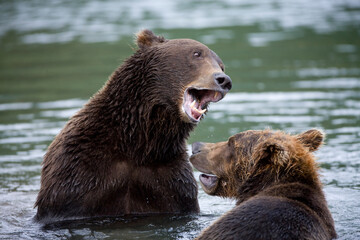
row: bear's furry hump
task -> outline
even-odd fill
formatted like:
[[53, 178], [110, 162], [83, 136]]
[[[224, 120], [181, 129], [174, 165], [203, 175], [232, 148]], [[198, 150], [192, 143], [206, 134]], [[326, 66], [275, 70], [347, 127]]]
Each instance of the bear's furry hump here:
[[99, 216], [150, 213], [175, 213], [198, 212], [199, 208], [197, 200], [197, 186], [187, 157], [185, 141], [194, 125], [180, 120], [178, 104], [182, 95], [181, 88], [174, 83], [167, 86], [164, 78], [172, 79], [165, 75], [160, 76], [158, 72], [170, 67], [157, 60], [164, 57], [158, 51], [152, 50], [148, 45], [167, 41], [154, 35], [149, 31], [143, 31], [138, 38], [139, 50], [114, 72], [104, 87], [77, 113], [69, 121], [52, 143], [44, 157], [40, 191], [35, 205], [39, 208], [35, 219], [43, 221], [72, 217]]

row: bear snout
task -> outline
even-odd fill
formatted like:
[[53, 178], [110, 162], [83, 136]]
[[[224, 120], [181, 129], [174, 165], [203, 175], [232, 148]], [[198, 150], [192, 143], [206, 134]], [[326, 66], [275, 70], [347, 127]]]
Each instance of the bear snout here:
[[214, 73], [214, 78], [217, 85], [222, 89], [226, 91], [229, 91], [232, 87], [232, 82], [231, 78], [227, 75], [223, 73]]
[[202, 142], [196, 142], [192, 144], [192, 154], [196, 154], [200, 152], [201, 152], [201, 150], [205, 144]]

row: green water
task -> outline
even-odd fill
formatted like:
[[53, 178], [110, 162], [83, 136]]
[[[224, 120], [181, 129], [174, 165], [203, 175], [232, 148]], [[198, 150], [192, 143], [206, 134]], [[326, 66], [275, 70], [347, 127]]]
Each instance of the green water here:
[[[360, 8], [355, 1], [348, 5], [326, 3], [323, 11], [314, 3], [303, 1], [289, 3], [282, 1], [253, 3], [245, 1], [241, 5], [230, 1], [216, 2], [188, 2], [164, 3], [171, 14], [163, 16], [157, 1], [152, 7], [141, 1], [128, 11], [122, 10], [118, 14], [129, 17], [121, 21], [117, 17], [117, 3], [113, 2], [83, 1], [78, 3], [52, 2], [42, 5], [36, 1], [16, 1], [0, 3], [0, 8], [3, 14], [0, 18], [0, 110], [0, 239], [192, 239], [205, 227], [234, 206], [234, 202], [206, 195], [200, 188], [199, 196], [201, 214], [196, 216], [135, 219], [105, 219], [73, 223], [44, 230], [30, 220], [36, 212], [33, 206], [40, 184], [41, 161], [47, 147], [66, 122], [106, 81], [109, 75], [132, 53], [135, 47], [132, 34], [141, 28], [150, 26], [158, 34], [171, 38], [192, 38], [205, 43], [221, 57], [226, 66], [226, 73], [233, 79], [233, 89], [220, 103], [211, 104], [209, 113], [191, 135], [188, 144], [198, 141], [216, 142], [225, 140], [231, 135], [243, 130], [271, 128], [296, 133], [315, 127], [324, 129], [327, 135], [326, 145], [316, 153], [320, 165], [324, 188], [340, 239], [360, 239], [360, 202], [360, 91], [360, 28], [358, 23]], [[81, 9], [103, 9], [111, 13], [103, 16], [93, 14], [91, 19]], [[99, 23], [95, 30], [87, 29], [85, 23], [93, 24]], [[137, 8], [143, 9], [141, 17], [137, 18], [134, 13]], [[121, 32], [124, 25], [128, 31]], [[58, 11], [44, 11], [53, 8]], [[79, 23], [82, 17], [87, 20]]]

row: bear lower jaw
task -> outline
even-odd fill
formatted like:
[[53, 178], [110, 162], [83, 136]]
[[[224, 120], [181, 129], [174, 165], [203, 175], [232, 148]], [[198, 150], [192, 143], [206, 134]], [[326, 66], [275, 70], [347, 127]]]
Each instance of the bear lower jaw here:
[[205, 192], [210, 195], [214, 192], [217, 187], [218, 183], [218, 178], [217, 176], [212, 174], [208, 174], [202, 173], [199, 177], [200, 182]]

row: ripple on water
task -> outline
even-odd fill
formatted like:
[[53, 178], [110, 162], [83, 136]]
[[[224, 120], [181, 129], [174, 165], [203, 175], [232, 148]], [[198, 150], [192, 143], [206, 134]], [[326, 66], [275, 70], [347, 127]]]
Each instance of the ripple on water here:
[[312, 80], [302, 81], [297, 81], [293, 83], [294, 86], [298, 88], [303, 88], [324, 89], [349, 89], [360, 88], [360, 78], [328, 78], [324, 79], [320, 79], [311, 81]]
[[[330, 208], [335, 222], [336, 230], [340, 239], [346, 240], [351, 239], [360, 239], [360, 230], [359, 232], [360, 221], [359, 216], [360, 202], [354, 199], [359, 199], [359, 189], [343, 188], [339, 188], [335, 186], [331, 185], [329, 186], [325, 186], [325, 190], [328, 203]], [[346, 208], [343, 207], [346, 206]]]
[[[133, 1], [104, 1], [96, 0], [70, 3], [64, 0], [54, 2], [50, 1], [42, 2], [21, 0], [15, 2], [4, 1], [0, 3], [0, 8], [4, 10], [0, 16], [0, 37], [12, 30], [22, 33], [22, 41], [26, 43], [39, 43], [68, 42], [74, 40], [79, 40], [83, 42], [113, 42], [119, 40], [122, 36], [133, 34], [134, 29], [149, 28], [153, 29], [158, 28], [168, 29], [189, 28], [206, 28], [261, 24], [263, 31], [269, 31], [265, 35], [249, 34], [249, 42], [254, 46], [263, 46], [270, 42], [302, 36], [291, 32], [279, 33], [273, 31], [277, 29], [292, 29], [300, 27], [305, 27], [313, 29], [318, 32], [328, 32], [340, 30], [345, 26], [360, 22], [359, 1], [355, 0], [339, 1], [318, 1], [304, 0], [300, 1], [288, 0], [279, 0], [274, 3], [272, 1], [262, 0], [255, 3], [251, 0], [235, 1], [231, 0], [196, 2], [197, 7], [194, 7], [194, 3], [180, 0], [168, 1], [155, 0], [150, 2], [145, 0]], [[339, 45], [338, 51], [349, 51], [354, 49]]]
[[[335, 219], [337, 229], [342, 240], [357, 236], [359, 221], [354, 211], [360, 208], [358, 201], [353, 200], [359, 198], [360, 182], [359, 174], [360, 158], [359, 95], [359, 78], [330, 78], [328, 79], [298, 81], [293, 85], [294, 91], [286, 92], [230, 93], [220, 102], [211, 104], [211, 109], [203, 122], [203, 128], [209, 129], [209, 134], [216, 134], [218, 124], [228, 124], [229, 135], [240, 131], [239, 121], [245, 126], [257, 127], [261, 129], [267, 126], [295, 133], [314, 127], [324, 128], [327, 135], [326, 143], [319, 151], [315, 153], [322, 168], [321, 172], [329, 205]], [[161, 238], [191, 239], [202, 229], [234, 206], [235, 202], [209, 196], [199, 189], [200, 215], [187, 220], [171, 219], [166, 223], [153, 219], [149, 222], [141, 222], [145, 226], [116, 223], [111, 220], [104, 220], [96, 225], [91, 222], [86, 225], [64, 228], [48, 231], [40, 230], [40, 226], [30, 221], [35, 212], [33, 206], [39, 186], [40, 178], [41, 161], [48, 145], [65, 124], [69, 117], [85, 104], [86, 100], [77, 99], [36, 103], [0, 104], [0, 111], [13, 116], [14, 122], [0, 124], [0, 149], [3, 153], [0, 157], [1, 194], [0, 201], [1, 210], [0, 217], [2, 224], [1, 237], [26, 239], [41, 238], [66, 238], [77, 237], [81, 238], [92, 236], [97, 239], [142, 237], [144, 239]], [[24, 114], [22, 110], [32, 112], [23, 118], [17, 116]], [[194, 176], [198, 179], [200, 173], [196, 171]], [[322, 87], [322, 85], [329, 80], [327, 87]], [[106, 221], [112, 224], [106, 225]]]

